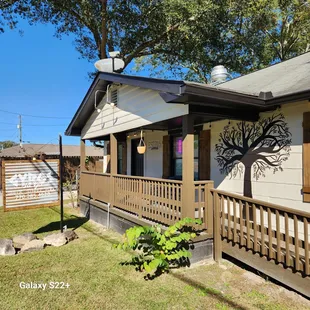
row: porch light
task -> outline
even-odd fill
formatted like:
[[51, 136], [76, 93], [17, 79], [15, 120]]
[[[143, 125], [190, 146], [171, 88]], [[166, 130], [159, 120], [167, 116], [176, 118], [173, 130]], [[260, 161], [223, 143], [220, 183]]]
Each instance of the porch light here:
[[141, 129], [141, 135], [139, 145], [137, 146], [137, 150], [139, 154], [144, 154], [146, 150], [146, 146], [144, 141], [143, 138], [143, 132]]

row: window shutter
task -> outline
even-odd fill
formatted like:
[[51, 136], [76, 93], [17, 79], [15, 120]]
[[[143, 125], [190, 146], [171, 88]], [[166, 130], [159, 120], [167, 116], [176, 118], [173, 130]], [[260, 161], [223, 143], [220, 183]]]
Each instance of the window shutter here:
[[106, 173], [110, 173], [110, 142], [106, 142], [107, 148], [107, 156], [106, 154], [107, 162]]
[[310, 202], [310, 112], [305, 112], [303, 115], [303, 179], [304, 177], [303, 184], [303, 201], [306, 202]]
[[127, 174], [127, 142], [125, 141], [123, 142], [122, 143], [122, 174], [125, 175]]
[[171, 173], [171, 149], [170, 136], [168, 135], [164, 136], [163, 137], [163, 178], [169, 178]]
[[202, 180], [209, 180], [210, 178], [210, 149], [211, 139], [210, 130], [201, 130], [199, 136], [199, 162], [198, 166], [199, 172], [199, 179]]

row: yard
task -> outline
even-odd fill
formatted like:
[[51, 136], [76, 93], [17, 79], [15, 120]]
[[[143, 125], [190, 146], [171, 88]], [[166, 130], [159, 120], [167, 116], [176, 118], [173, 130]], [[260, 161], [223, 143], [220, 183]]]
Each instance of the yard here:
[[[107, 230], [78, 216], [77, 211], [70, 208], [65, 208], [67, 228], [75, 228], [80, 238], [62, 247], [49, 247], [40, 252], [25, 253], [14, 257], [0, 257], [1, 272], [0, 277], [0, 309], [160, 309], [310, 309], [310, 303], [298, 295], [261, 278], [224, 260], [220, 266], [210, 263], [201, 263], [186, 269], [181, 269], [162, 276], [152, 281], [145, 281], [142, 274], [137, 272], [130, 266], [121, 266], [119, 263], [129, 258], [130, 254], [112, 248], [112, 244], [120, 240], [120, 236], [112, 231]], [[0, 238], [10, 237], [23, 232], [30, 231], [42, 236], [59, 228], [59, 208], [51, 208], [5, 213], [0, 207]], [[59, 289], [20, 289], [20, 282], [48, 283], [52, 281], [69, 283], [70, 287]]]

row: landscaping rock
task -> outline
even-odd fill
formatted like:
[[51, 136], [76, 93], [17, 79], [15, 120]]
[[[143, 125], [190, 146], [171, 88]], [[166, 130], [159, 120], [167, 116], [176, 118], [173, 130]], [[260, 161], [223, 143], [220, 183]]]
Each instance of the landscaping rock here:
[[30, 241], [35, 240], [38, 238], [32, 233], [26, 232], [28, 233], [26, 233], [19, 235], [13, 237], [13, 243], [15, 248], [19, 248], [19, 249], [23, 247], [24, 245]]
[[74, 232], [76, 231], [70, 230], [65, 230], [67, 231], [63, 231], [65, 232], [63, 233], [68, 242], [69, 242], [75, 239], [78, 239], [78, 235]]
[[22, 253], [27, 252], [31, 252], [41, 250], [44, 248], [45, 244], [42, 240], [32, 240], [28, 242], [22, 247], [20, 252]]
[[0, 255], [15, 255], [15, 248], [13, 247], [13, 243], [11, 239], [0, 239]]
[[60, 233], [54, 233], [49, 235], [44, 238], [44, 241], [47, 245], [58, 246], [56, 247], [61, 246], [67, 243], [67, 240], [64, 234]]

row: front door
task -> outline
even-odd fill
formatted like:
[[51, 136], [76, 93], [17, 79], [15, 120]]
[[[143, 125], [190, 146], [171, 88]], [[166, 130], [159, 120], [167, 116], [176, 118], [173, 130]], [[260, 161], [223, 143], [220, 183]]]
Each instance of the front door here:
[[131, 175], [136, 176], [144, 176], [144, 154], [139, 154], [137, 151], [137, 147], [139, 144], [140, 139], [132, 139], [131, 142]]

